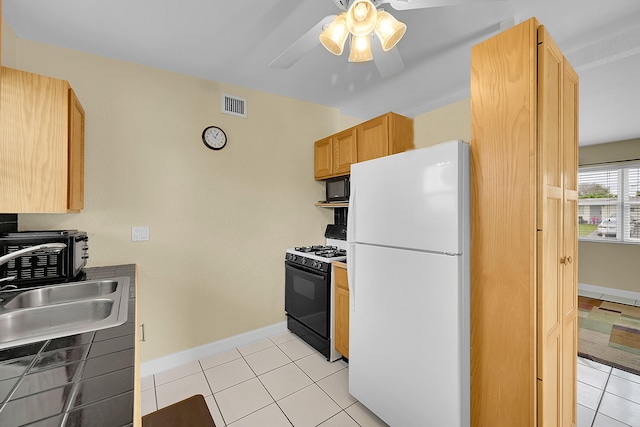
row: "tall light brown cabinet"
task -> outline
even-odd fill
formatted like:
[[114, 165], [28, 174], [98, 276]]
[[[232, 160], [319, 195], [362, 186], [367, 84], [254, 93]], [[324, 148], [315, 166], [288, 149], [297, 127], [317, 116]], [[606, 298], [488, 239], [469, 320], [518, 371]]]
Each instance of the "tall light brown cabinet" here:
[[577, 253], [578, 77], [541, 24], [533, 18], [473, 47], [471, 62], [471, 103], [472, 125], [471, 154], [472, 194], [471, 319], [471, 426], [576, 426], [577, 294]]

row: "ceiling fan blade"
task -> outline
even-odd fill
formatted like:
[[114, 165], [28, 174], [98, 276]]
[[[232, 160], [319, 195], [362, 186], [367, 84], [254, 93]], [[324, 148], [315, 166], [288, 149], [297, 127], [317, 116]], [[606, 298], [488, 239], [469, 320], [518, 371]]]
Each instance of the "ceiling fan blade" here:
[[398, 73], [404, 70], [405, 66], [397, 47], [395, 47], [388, 51], [383, 50], [377, 37], [373, 37], [371, 42], [373, 56], [373, 60], [380, 74], [384, 78], [389, 77]]
[[507, 1], [505, 0], [386, 0], [381, 3], [389, 3], [391, 7], [397, 10], [406, 10], [437, 7], [452, 6], [477, 3], [501, 1]]
[[299, 38], [285, 50], [275, 59], [269, 64], [270, 67], [284, 69], [288, 69], [304, 55], [320, 44], [319, 37], [325, 25], [327, 25], [335, 19], [337, 15], [329, 15], [324, 18]]

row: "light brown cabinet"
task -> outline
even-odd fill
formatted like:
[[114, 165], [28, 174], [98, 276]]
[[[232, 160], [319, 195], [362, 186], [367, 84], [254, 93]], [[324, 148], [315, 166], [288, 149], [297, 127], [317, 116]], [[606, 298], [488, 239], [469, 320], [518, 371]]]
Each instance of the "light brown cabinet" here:
[[471, 62], [471, 104], [472, 126], [471, 153], [472, 185], [471, 288], [471, 426], [576, 426], [577, 290], [577, 175], [578, 77], [543, 27], [533, 18], [473, 47]]
[[351, 128], [315, 142], [314, 147], [315, 179], [318, 180], [325, 179], [336, 176], [347, 175], [350, 173], [350, 164], [355, 163], [356, 155], [356, 133], [355, 128]]
[[349, 291], [346, 264], [343, 263], [333, 262], [334, 274], [335, 303], [334, 322], [334, 345], [336, 350], [346, 358], [349, 358], [349, 312], [350, 308], [349, 301]]
[[357, 160], [360, 162], [401, 152], [414, 147], [413, 138], [413, 120], [393, 113], [389, 113], [382, 116], [375, 118], [356, 126], [358, 142], [363, 140], [363, 143], [357, 145]]
[[0, 136], [0, 211], [10, 213], [48, 213], [79, 212], [84, 206], [84, 129], [85, 115], [84, 110], [67, 81], [3, 67], [1, 71], [2, 92], [0, 100], [0, 121], [2, 125]]
[[327, 178], [333, 176], [333, 146], [332, 137], [329, 137], [316, 141], [314, 145], [314, 160], [315, 176], [316, 180]]
[[390, 112], [328, 137], [315, 142], [314, 149], [315, 179], [320, 180], [350, 174], [350, 165], [356, 163], [405, 151], [414, 147], [413, 134], [413, 120], [409, 118]]

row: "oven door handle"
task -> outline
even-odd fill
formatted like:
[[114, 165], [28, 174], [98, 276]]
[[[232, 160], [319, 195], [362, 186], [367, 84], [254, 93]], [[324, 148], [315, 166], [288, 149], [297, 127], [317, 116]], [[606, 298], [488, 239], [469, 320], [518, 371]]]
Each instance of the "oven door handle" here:
[[299, 272], [302, 272], [317, 279], [321, 280], [325, 280], [326, 276], [321, 274], [318, 274], [303, 267], [299, 266], [293, 266], [287, 263], [285, 263], [285, 268]]

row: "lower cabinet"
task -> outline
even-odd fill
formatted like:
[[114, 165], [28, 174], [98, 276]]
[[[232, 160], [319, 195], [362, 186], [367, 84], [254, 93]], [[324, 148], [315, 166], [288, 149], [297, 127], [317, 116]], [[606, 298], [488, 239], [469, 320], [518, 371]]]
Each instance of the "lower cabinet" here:
[[335, 303], [334, 323], [335, 349], [347, 359], [349, 356], [349, 291], [346, 264], [333, 262], [334, 271]]

